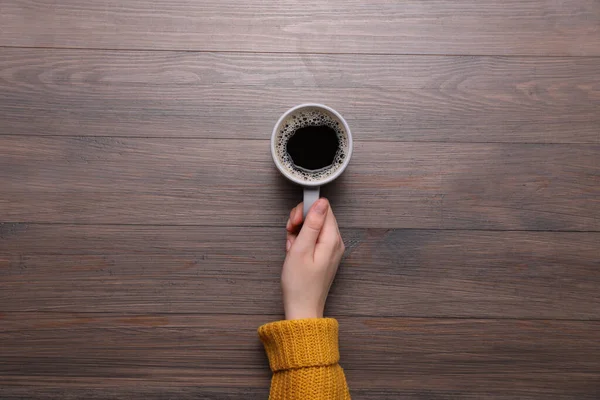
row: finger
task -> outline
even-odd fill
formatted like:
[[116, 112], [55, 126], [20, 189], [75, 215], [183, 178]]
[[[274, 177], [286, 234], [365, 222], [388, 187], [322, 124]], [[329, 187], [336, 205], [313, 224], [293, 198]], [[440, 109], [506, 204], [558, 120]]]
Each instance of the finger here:
[[294, 245], [300, 252], [313, 252], [320, 233], [324, 225], [329, 208], [329, 204], [327, 200], [322, 198], [317, 200], [310, 209], [299, 233]]
[[295, 242], [297, 238], [297, 235], [295, 234], [288, 234], [287, 238], [286, 239], [286, 251], [289, 251]]
[[291, 230], [292, 226], [292, 221], [295, 215], [296, 206], [290, 211], [290, 214], [286, 224], [286, 230], [289, 231]]
[[290, 215], [286, 227], [286, 251], [289, 251], [295, 240], [297, 236], [301, 226], [303, 219], [302, 213], [303, 207], [303, 203], [301, 202], [295, 207], [291, 210]]
[[286, 226], [286, 230], [291, 233], [296, 233], [298, 232], [303, 219], [302, 212], [303, 204], [302, 202], [291, 210], [289, 219]]
[[341, 240], [342, 238], [339, 228], [339, 224], [337, 222], [337, 218], [336, 218], [334, 213], [333, 212], [332, 210], [332, 215], [335, 222], [335, 224], [338, 234]]
[[292, 220], [295, 214], [295, 208], [296, 207], [292, 208], [291, 212], [286, 224], [286, 231], [290, 231], [292, 228]]
[[286, 251], [289, 251], [291, 247], [295, 241], [297, 237], [297, 233], [294, 233], [286, 232]]
[[326, 216], [324, 225], [320, 233], [317, 243], [317, 247], [323, 247], [329, 250], [333, 249], [340, 244], [341, 236], [339, 232], [338, 224], [332, 209], [330, 207]]
[[294, 229], [293, 230], [297, 232], [301, 226], [303, 222], [303, 201], [296, 206], [295, 211], [294, 217], [292, 220], [292, 225]]

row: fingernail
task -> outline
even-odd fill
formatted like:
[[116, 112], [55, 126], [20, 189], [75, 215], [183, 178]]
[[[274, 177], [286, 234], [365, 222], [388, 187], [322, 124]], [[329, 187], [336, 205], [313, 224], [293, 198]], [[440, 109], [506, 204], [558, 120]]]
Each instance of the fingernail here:
[[289, 230], [291, 226], [291, 221], [289, 218], [286, 225], [286, 229]]
[[325, 214], [325, 213], [327, 210], [327, 205], [328, 207], [327, 201], [323, 199], [320, 199], [315, 203], [314, 210], [315, 211], [320, 214]]
[[290, 240], [288, 239], [286, 243], [286, 251], [289, 251], [291, 247], [292, 244]]

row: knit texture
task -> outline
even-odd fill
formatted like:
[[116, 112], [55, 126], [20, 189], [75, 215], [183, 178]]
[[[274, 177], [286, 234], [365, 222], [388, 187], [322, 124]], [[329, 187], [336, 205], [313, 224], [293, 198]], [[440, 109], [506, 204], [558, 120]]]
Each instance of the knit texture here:
[[293, 400], [297, 399], [310, 400], [349, 400], [350, 396], [343, 371], [339, 365], [338, 332], [338, 323], [335, 319], [325, 318], [273, 322], [260, 327], [258, 333], [267, 354], [273, 375], [269, 400]]

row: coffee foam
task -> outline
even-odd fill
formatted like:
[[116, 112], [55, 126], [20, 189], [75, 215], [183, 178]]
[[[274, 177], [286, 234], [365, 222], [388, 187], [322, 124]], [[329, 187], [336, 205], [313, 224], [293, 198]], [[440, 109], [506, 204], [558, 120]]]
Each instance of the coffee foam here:
[[[312, 107], [297, 110], [283, 120], [278, 129], [275, 140], [275, 146], [276, 154], [282, 165], [289, 174], [301, 180], [305, 181], [315, 182], [320, 181], [334, 174], [343, 163], [348, 153], [348, 141], [347, 134], [343, 125], [337, 118], [326, 110]], [[286, 146], [288, 141], [294, 134], [297, 130], [309, 126], [328, 126], [336, 132], [338, 138], [339, 144], [338, 150], [331, 165], [319, 170], [309, 170], [296, 166], [287, 152]]]

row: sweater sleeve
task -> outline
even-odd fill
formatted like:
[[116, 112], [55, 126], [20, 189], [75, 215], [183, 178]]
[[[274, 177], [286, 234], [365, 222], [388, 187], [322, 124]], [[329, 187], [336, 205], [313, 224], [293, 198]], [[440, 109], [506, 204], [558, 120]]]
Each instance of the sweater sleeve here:
[[277, 321], [259, 327], [258, 333], [265, 349], [273, 375], [271, 385], [269, 400], [293, 400], [297, 399], [308, 400], [349, 400], [350, 396], [343, 371], [339, 364], [338, 333], [338, 322], [334, 319], [328, 318]]

